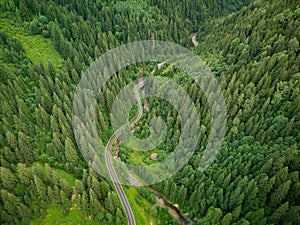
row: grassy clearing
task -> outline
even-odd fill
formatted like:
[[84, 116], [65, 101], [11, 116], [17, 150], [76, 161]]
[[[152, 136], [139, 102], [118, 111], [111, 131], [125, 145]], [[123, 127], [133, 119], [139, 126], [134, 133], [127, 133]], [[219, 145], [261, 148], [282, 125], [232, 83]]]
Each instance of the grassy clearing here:
[[88, 225], [96, 225], [98, 224], [94, 222], [89, 220], [83, 216], [82, 212], [78, 209], [72, 210], [70, 211], [66, 214], [62, 208], [58, 206], [53, 206], [47, 210], [47, 215], [43, 218], [39, 218], [35, 219], [30, 223], [33, 225], [52, 225], [56, 224], [63, 225], [61, 224], [70, 225], [77, 225], [81, 224]]
[[0, 28], [1, 30], [5, 30], [8, 35], [13, 36], [16, 34], [22, 34], [25, 32], [23, 28], [19, 23], [20, 23], [15, 17], [8, 13], [4, 13], [0, 15]]
[[146, 163], [144, 161], [146, 157], [146, 156], [145, 152], [139, 151], [131, 151], [129, 155], [129, 159], [132, 164], [141, 165], [146, 165]]
[[[130, 149], [123, 145], [121, 145], [120, 148], [122, 151], [126, 152], [128, 162], [131, 164], [138, 165], [150, 165], [155, 164], [161, 161], [166, 157], [166, 153], [163, 150], [156, 148], [152, 150], [146, 151], [139, 151]], [[157, 153], [158, 155], [158, 160], [156, 161], [152, 161], [150, 158], [150, 157], [152, 153]]]
[[[67, 181], [69, 185], [73, 187], [74, 185], [75, 187], [75, 181], [76, 179], [74, 175], [66, 172], [65, 170], [51, 167], [54, 172], [57, 173], [58, 176]], [[41, 162], [36, 162], [32, 164], [33, 168], [35, 166], [39, 166], [43, 168], [44, 170], [45, 168], [45, 164]]]
[[18, 39], [21, 43], [25, 51], [26, 56], [33, 62], [31, 63], [38, 64], [42, 63], [47, 66], [50, 61], [56, 69], [63, 67], [62, 66], [62, 59], [59, 53], [55, 50], [54, 43], [49, 39], [47, 39], [40, 35], [36, 35], [32, 36], [28, 34], [24, 28], [24, 24], [23, 24], [10, 14], [7, 13], [0, 16], [0, 30], [4, 30], [8, 35]]
[[[61, 206], [50, 206], [45, 216], [39, 218], [35, 218], [31, 223], [33, 225], [47, 225], [62, 224], [75, 225], [82, 224], [91, 225], [95, 225], [98, 224], [92, 221], [91, 221], [83, 216], [82, 212], [77, 208], [76, 207], [72, 210], [71, 210], [66, 213]], [[61, 169], [53, 168], [52, 168], [54, 172], [56, 172], [60, 177], [68, 182], [70, 186], [74, 186], [75, 184], [75, 179], [74, 175], [68, 173]], [[33, 166], [39, 166], [43, 168], [44, 170], [45, 166], [43, 163], [37, 162], [39, 163], [34, 163]]]
[[66, 180], [69, 184], [69, 185], [74, 186], [75, 186], [75, 180], [76, 180], [73, 174], [68, 173], [65, 171], [61, 169], [53, 168], [52, 168], [60, 177]]
[[58, 52], [55, 50], [53, 42], [49, 39], [47, 39], [40, 35], [35, 35], [33, 36], [17, 34], [15, 37], [20, 40], [21, 43], [24, 48], [26, 56], [27, 55], [28, 59], [29, 57], [34, 64], [38, 64], [42, 63], [47, 66], [49, 62], [51, 62], [55, 68], [61, 68], [62, 66], [62, 59]]

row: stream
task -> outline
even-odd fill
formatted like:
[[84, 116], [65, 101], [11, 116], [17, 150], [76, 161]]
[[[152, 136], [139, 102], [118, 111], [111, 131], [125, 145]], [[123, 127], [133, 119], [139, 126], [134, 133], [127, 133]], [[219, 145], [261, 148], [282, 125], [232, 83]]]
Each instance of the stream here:
[[153, 207], [160, 206], [164, 208], [168, 208], [168, 211], [171, 216], [175, 219], [179, 221], [180, 225], [188, 225], [190, 224], [189, 219], [187, 216], [182, 215], [178, 206], [174, 205], [159, 193], [153, 188], [149, 186], [144, 184], [139, 180], [130, 172], [129, 173], [129, 179], [131, 183], [132, 184], [137, 187], [142, 186], [143, 186], [148, 189], [154, 194], [156, 198], [156, 202], [153, 206]]
[[179, 207], [174, 205], [169, 201], [157, 192], [154, 188], [147, 186], [144, 187], [152, 191], [156, 198], [156, 202], [153, 207], [159, 206], [168, 208], [168, 211], [171, 216], [175, 219], [177, 219], [180, 223], [180, 225], [186, 225], [190, 224], [188, 218], [181, 215]]

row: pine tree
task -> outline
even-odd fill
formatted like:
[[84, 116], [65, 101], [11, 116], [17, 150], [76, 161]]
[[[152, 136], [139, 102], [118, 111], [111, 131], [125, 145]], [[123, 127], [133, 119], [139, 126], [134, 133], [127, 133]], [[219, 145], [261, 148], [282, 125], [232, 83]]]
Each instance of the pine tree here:
[[80, 208], [82, 209], [85, 215], [88, 215], [89, 211], [89, 201], [88, 196], [86, 192], [87, 191], [83, 191], [82, 195], [81, 204]]
[[232, 217], [233, 221], [238, 221], [239, 218], [241, 213], [241, 205], [239, 205], [239, 206], [235, 208], [232, 212]]
[[18, 140], [20, 152], [21, 156], [22, 155], [24, 162], [29, 163], [30, 163], [34, 162], [34, 158], [33, 149], [30, 141], [28, 136], [27, 136], [21, 131], [19, 131], [18, 136]]
[[47, 191], [47, 190], [43, 182], [35, 175], [34, 176], [34, 181], [38, 196], [38, 198], [45, 201], [48, 200], [46, 195]]
[[251, 221], [251, 224], [263, 224], [261, 223], [265, 220], [264, 209], [259, 209], [256, 211], [250, 211], [250, 212], [246, 214], [245, 218], [250, 221]]
[[285, 202], [285, 203], [278, 207], [275, 211], [271, 216], [269, 219], [271, 223], [280, 223], [281, 219], [285, 216], [287, 211], [288, 211], [289, 207], [289, 202]]
[[17, 184], [17, 180], [13, 173], [8, 168], [0, 167], [0, 170], [1, 180], [3, 184], [4, 188], [9, 189], [7, 190], [13, 191], [15, 188]]
[[61, 203], [65, 211], [68, 211], [70, 207], [70, 199], [68, 198], [66, 193], [62, 190], [61, 189], [60, 194]]
[[113, 214], [115, 213], [115, 209], [113, 197], [111, 192], [109, 192], [105, 200], [105, 207], [109, 212]]
[[124, 222], [124, 217], [121, 210], [118, 208], [117, 207], [116, 214], [116, 224], [118, 224], [116, 225], [121, 224], [119, 225], [124, 224], [125, 220]]
[[222, 219], [221, 221], [221, 225], [230, 225], [232, 220], [232, 214], [231, 213], [227, 213]]
[[291, 180], [288, 180], [277, 188], [271, 195], [270, 200], [270, 206], [274, 208], [281, 204], [282, 200], [284, 200], [286, 195], [288, 192], [290, 188], [291, 182]]
[[16, 137], [11, 131], [7, 130], [5, 134], [6, 137], [9, 144], [13, 149], [17, 149], [18, 147], [18, 142]]
[[18, 176], [22, 183], [26, 184], [24, 185], [29, 185], [33, 179], [33, 175], [30, 168], [26, 168], [25, 164], [23, 164], [19, 163], [17, 166]]
[[78, 156], [75, 148], [71, 140], [67, 137], [65, 140], [65, 156], [67, 161], [73, 163], [77, 163], [79, 161], [79, 157]]
[[27, 5], [25, 0], [21, 0], [19, 1], [19, 5], [20, 13], [21, 15], [24, 20], [28, 20], [30, 15], [30, 13]]

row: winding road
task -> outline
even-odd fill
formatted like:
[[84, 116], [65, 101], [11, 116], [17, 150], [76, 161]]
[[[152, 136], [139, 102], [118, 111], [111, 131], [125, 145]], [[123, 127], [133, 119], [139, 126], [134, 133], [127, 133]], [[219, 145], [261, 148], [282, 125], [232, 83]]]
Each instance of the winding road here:
[[[128, 220], [128, 224], [131, 225], [136, 225], [135, 219], [132, 210], [125, 193], [119, 181], [115, 171], [113, 167], [110, 153], [113, 146], [113, 144], [119, 135], [122, 131], [123, 127], [122, 127], [115, 131], [115, 132], [109, 140], [107, 145], [106, 148], [106, 164], [111, 178], [117, 191], [122, 204], [126, 213]], [[134, 125], [137, 121], [141, 118], [143, 110], [141, 100], [139, 95], [139, 91], [144, 85], [144, 81], [141, 79], [139, 83], [135, 86], [134, 91], [135, 97], [138, 103], [138, 113], [130, 122], [130, 126]]]

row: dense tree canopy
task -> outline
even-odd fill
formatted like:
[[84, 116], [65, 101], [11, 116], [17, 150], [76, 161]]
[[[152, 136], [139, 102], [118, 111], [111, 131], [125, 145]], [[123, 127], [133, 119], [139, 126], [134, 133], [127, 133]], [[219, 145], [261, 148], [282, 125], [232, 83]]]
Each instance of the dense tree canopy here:
[[[217, 78], [224, 94], [227, 112], [227, 130], [223, 145], [214, 163], [204, 171], [198, 169], [211, 127], [210, 112], [206, 97], [196, 83], [184, 73], [169, 65], [165, 65], [155, 74], [166, 79], [172, 79], [182, 86], [191, 97], [198, 111], [201, 124], [201, 133], [198, 147], [188, 164], [173, 177], [152, 187], [174, 204], [178, 204], [187, 221], [194, 224], [300, 224], [299, 144], [300, 140], [300, 48], [299, 3], [295, 0], [276, 1], [256, 0], [213, 0], [174, 1], [152, 0], [101, 1], [97, 0], [71, 1], [61, 0], [44, 1], [23, 0], [0, 1], [0, 189], [0, 224], [29, 224], [36, 218], [45, 216], [50, 205], [62, 207], [65, 214], [80, 209], [86, 220], [81, 223], [127, 224], [126, 217], [112, 183], [99, 175], [84, 161], [75, 141], [72, 128], [72, 99], [81, 75], [94, 60], [110, 49], [132, 41], [153, 39], [172, 41], [187, 47], [203, 58]], [[157, 66], [152, 63], [143, 63], [123, 68], [109, 80], [99, 93], [96, 123], [104, 142], [108, 141], [113, 132], [110, 122], [110, 110], [116, 96], [123, 87], [138, 78], [138, 71], [143, 68], [145, 77]], [[163, 161], [179, 142], [181, 123], [176, 110], [166, 101], [154, 97], [148, 99], [151, 107], [150, 111], [145, 110], [135, 130], [135, 137], [144, 138], [150, 136], [149, 121], [160, 114], [168, 127], [166, 137], [154, 151], [158, 152], [158, 162]], [[145, 165], [153, 163], [148, 154], [134, 158], [134, 151], [121, 144], [118, 155], [124, 162]], [[175, 220], [170, 219], [163, 208], [155, 207], [148, 210], [156, 219], [155, 224], [177, 224]], [[157, 200], [147, 188], [140, 188], [137, 193], [152, 204]], [[193, 32], [200, 44], [195, 48], [190, 37]], [[88, 147], [89, 137], [81, 139], [81, 145]], [[132, 108], [131, 116], [135, 115], [136, 108]]]

